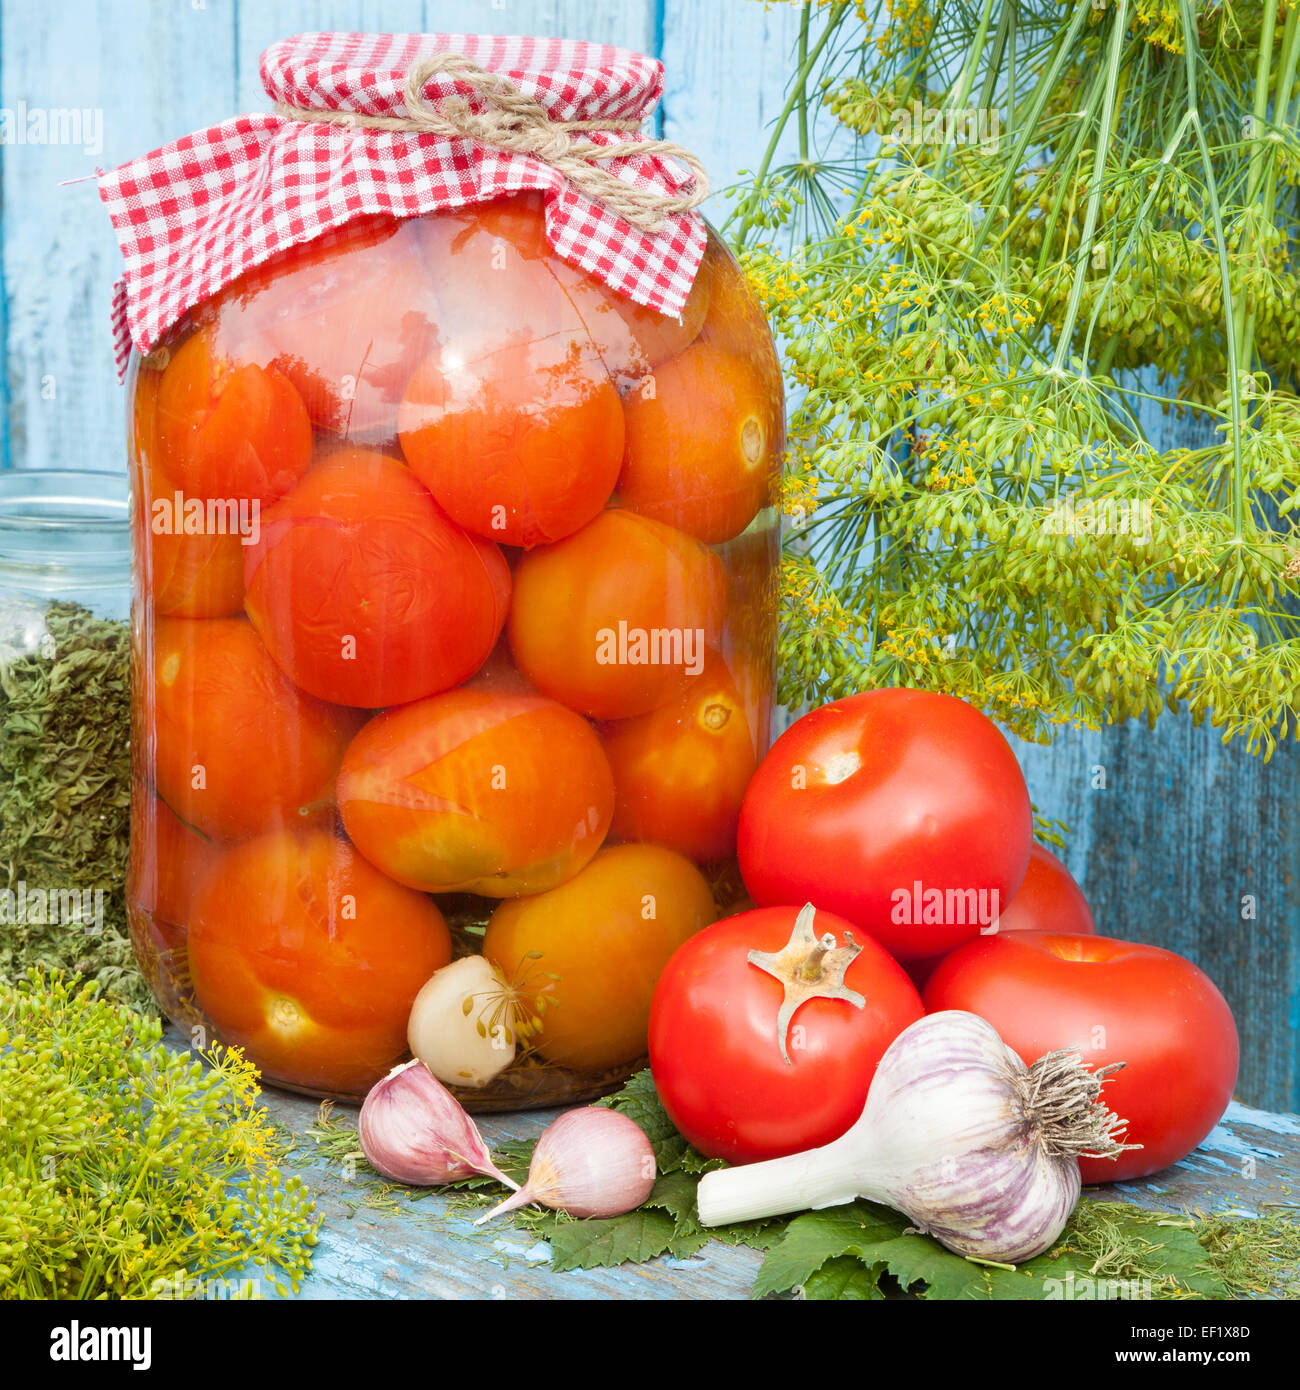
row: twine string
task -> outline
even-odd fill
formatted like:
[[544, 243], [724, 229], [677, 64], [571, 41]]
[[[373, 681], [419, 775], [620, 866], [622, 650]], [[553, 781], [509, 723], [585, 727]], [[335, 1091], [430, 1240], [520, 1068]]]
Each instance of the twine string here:
[[[490, 72], [460, 53], [442, 52], [417, 61], [408, 72], [404, 95], [405, 115], [385, 116], [276, 103], [276, 113], [290, 119], [368, 129], [434, 134], [446, 138], [467, 138], [505, 153], [530, 155], [556, 169], [583, 194], [638, 229], [654, 234], [662, 230], [668, 218], [701, 205], [710, 190], [705, 169], [695, 156], [675, 142], [651, 137], [601, 144], [580, 137], [582, 131], [639, 132], [640, 120], [605, 119], [553, 121], [539, 102], [501, 74]], [[603, 167], [601, 161], [650, 154], [680, 162], [692, 177], [681, 192], [670, 193], [626, 183]], [[467, 97], [448, 96], [435, 105], [423, 96], [428, 81], [439, 73], [452, 73], [484, 103], [484, 110], [475, 110]]]

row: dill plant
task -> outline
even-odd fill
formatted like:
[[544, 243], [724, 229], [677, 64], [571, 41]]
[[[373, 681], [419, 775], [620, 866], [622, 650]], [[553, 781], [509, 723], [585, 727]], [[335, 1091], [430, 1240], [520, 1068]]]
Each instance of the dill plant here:
[[256, 1287], [244, 1271], [255, 1266], [278, 1294], [296, 1288], [309, 1266], [319, 1224], [302, 1179], [281, 1174], [287, 1146], [258, 1104], [258, 1072], [237, 1049], [213, 1048], [200, 1059], [163, 1046], [161, 1022], [97, 996], [97, 988], [34, 970], [18, 986], [0, 985], [0, 1298], [64, 1299], [193, 1297], [220, 1280], [234, 1282], [242, 1292]]
[[[765, 159], [736, 197], [728, 227], [781, 339], [794, 400], [788, 468], [782, 695], [789, 702], [825, 700], [879, 684], [923, 686], [963, 696], [1027, 738], [1046, 742], [1058, 723], [1088, 727], [1182, 708], [1268, 756], [1289, 730], [1300, 673], [1300, 551], [1292, 521], [1300, 499], [1300, 298], [1296, 267], [1300, 0], [815, 0], [803, 7], [795, 76]], [[1178, 447], [1157, 447], [1147, 430], [1160, 409], [1180, 416]], [[774, 153], [794, 125], [799, 158], [779, 166]]]

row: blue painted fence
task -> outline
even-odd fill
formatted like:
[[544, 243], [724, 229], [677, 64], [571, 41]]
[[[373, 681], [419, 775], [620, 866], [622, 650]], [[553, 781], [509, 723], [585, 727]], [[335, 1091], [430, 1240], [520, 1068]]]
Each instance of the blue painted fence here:
[[[747, 0], [346, 0], [60, 0], [52, 6], [0, 0], [0, 321], [2, 346], [0, 466], [123, 468], [122, 402], [109, 351], [106, 311], [119, 257], [92, 183], [75, 181], [238, 111], [266, 109], [257, 71], [258, 53], [275, 38], [310, 29], [371, 29], [544, 34], [618, 43], [660, 55], [668, 68], [662, 131], [699, 152], [720, 188], [758, 160], [781, 104], [800, 7]], [[1297, 1030], [1300, 1025], [1300, 844], [1295, 809], [1300, 798], [1295, 751], [1287, 747], [1267, 766], [1172, 718], [1151, 735], [1144, 726], [1062, 734], [1050, 749], [1021, 749], [1037, 805], [1073, 827], [1067, 858], [1108, 934], [1166, 943], [1198, 961], [1214, 975], [1236, 1011], [1244, 1043], [1240, 1099], [1268, 1109], [1300, 1110]], [[1147, 427], [1163, 443], [1171, 427], [1157, 415]]]

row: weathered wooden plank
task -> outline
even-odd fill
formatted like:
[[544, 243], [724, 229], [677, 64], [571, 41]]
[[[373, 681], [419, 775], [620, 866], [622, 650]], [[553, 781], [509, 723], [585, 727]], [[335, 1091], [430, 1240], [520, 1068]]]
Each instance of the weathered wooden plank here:
[[[1049, 748], [1018, 746], [1035, 801], [1044, 813], [1064, 819], [1072, 828], [1066, 862], [1078, 878], [1105, 934], [1166, 946], [1190, 957], [1211, 975], [1233, 1007], [1241, 1038], [1240, 1100], [1272, 1110], [1300, 1111], [1300, 1058], [1296, 1050], [1300, 1023], [1300, 829], [1295, 808], [1300, 801], [1300, 751], [1292, 741], [1267, 764], [1249, 755], [1240, 741], [1224, 746], [1217, 731], [1166, 714], [1153, 733], [1141, 722], [1090, 732], [1063, 730]], [[1158, 447], [1207, 442], [1207, 435], [1146, 404], [1142, 424]]]
[[1198, 962], [1217, 982], [1234, 1011], [1241, 1039], [1241, 1070], [1237, 1093], [1246, 1102], [1290, 1110], [1300, 1104], [1295, 1032], [1300, 1021], [1300, 903], [1297, 899], [1299, 831], [1294, 807], [1300, 766], [1294, 745], [1282, 749], [1267, 766], [1238, 744], [1223, 747], [1214, 731], [1170, 715], [1149, 732], [1145, 725], [1061, 733], [1050, 749], [1022, 750], [1031, 790], [1039, 808], [1072, 824], [1066, 861], [1082, 885], [1104, 934], [1167, 946]]
[[[313, 1190], [324, 1223], [311, 1274], [300, 1293], [303, 1298], [578, 1299], [742, 1299], [748, 1296], [762, 1258], [760, 1252], [712, 1243], [689, 1261], [662, 1259], [610, 1269], [557, 1272], [549, 1266], [549, 1248], [504, 1225], [499, 1231], [475, 1230], [470, 1219], [449, 1209], [449, 1199], [433, 1191], [418, 1197], [400, 1216], [353, 1206], [375, 1180], [359, 1173], [349, 1179], [338, 1164], [315, 1161], [302, 1174]], [[537, 1111], [517, 1115], [483, 1117], [479, 1126], [490, 1146], [509, 1138], [534, 1138], [560, 1111]], [[261, 1100], [271, 1115], [300, 1135], [317, 1114], [316, 1102], [268, 1089]]]
[[6, 459], [15, 467], [123, 468], [123, 400], [114, 375], [108, 327], [111, 288], [121, 266], [115, 242], [92, 181], [60, 187], [60, 181], [85, 177], [229, 113], [233, 99], [233, 12], [226, 0], [208, 0], [207, 5], [135, 6], [127, 14], [110, 0], [67, 0], [53, 7], [6, 2], [0, 15], [0, 88], [5, 108], [85, 111], [102, 138], [52, 144], [7, 144], [0, 148], [0, 250], [7, 307], [4, 361], [8, 398]]
[[464, 33], [519, 34], [565, 38], [611, 44], [653, 54], [656, 45], [655, 0], [426, 0], [424, 26], [427, 31]]
[[[339, 1164], [315, 1160], [301, 1172], [313, 1191], [324, 1222], [311, 1273], [300, 1293], [301, 1298], [578, 1299], [739, 1299], [748, 1297], [763, 1256], [757, 1251], [711, 1243], [694, 1258], [682, 1261], [659, 1258], [643, 1265], [556, 1273], [549, 1265], [549, 1247], [505, 1226], [497, 1232], [477, 1228], [436, 1190], [421, 1195], [398, 1215], [357, 1205], [374, 1179], [360, 1173], [347, 1177]], [[1293, 1205], [1300, 1190], [1300, 1116], [1271, 1114], [1234, 1104], [1202, 1146], [1185, 1160], [1148, 1179], [1089, 1189], [1090, 1197], [1121, 1200], [1164, 1212], [1218, 1211], [1255, 1215], [1275, 1204]], [[536, 1137], [559, 1111], [482, 1117], [478, 1124], [488, 1144]], [[273, 1117], [301, 1136], [318, 1111], [313, 1101], [268, 1089], [261, 1102]], [[304, 1152], [311, 1152], [311, 1140], [303, 1138]]]
[[1096, 1196], [1110, 1196], [1152, 1209], [1221, 1212], [1258, 1216], [1275, 1207], [1295, 1207], [1300, 1201], [1300, 1115], [1267, 1112], [1234, 1103], [1216, 1128], [1192, 1154], [1169, 1169], [1142, 1180], [1111, 1185], [1093, 1190]]
[[[665, 137], [680, 142], [701, 157], [717, 191], [735, 183], [740, 169], [754, 168], [768, 142], [771, 124], [784, 104], [799, 25], [799, 5], [760, 6], [752, 0], [677, 0], [664, 9], [662, 56], [666, 72], [663, 129]], [[715, 194], [706, 209], [715, 222], [723, 218], [730, 204]], [[797, 155], [797, 138], [792, 128], [780, 147], [783, 160]]]

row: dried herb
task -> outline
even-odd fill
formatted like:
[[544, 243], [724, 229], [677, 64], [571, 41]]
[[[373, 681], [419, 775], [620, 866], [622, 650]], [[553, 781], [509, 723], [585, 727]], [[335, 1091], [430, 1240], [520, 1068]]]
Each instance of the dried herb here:
[[[30, 966], [69, 970], [98, 983], [106, 997], [156, 1013], [156, 1007], [132, 957], [125, 912], [124, 885], [129, 843], [130, 764], [129, 745], [129, 626], [124, 622], [101, 619], [77, 603], [53, 602], [43, 612], [45, 632], [17, 649], [0, 645], [0, 982], [15, 983]], [[68, 904], [90, 908], [69, 922]]]
[[319, 1222], [302, 1179], [280, 1173], [289, 1149], [258, 1104], [258, 1073], [237, 1049], [215, 1049], [199, 1057], [161, 1045], [161, 1022], [98, 997], [96, 988], [33, 971], [20, 987], [0, 986], [0, 1298], [249, 1298], [296, 1288], [309, 1267]]

